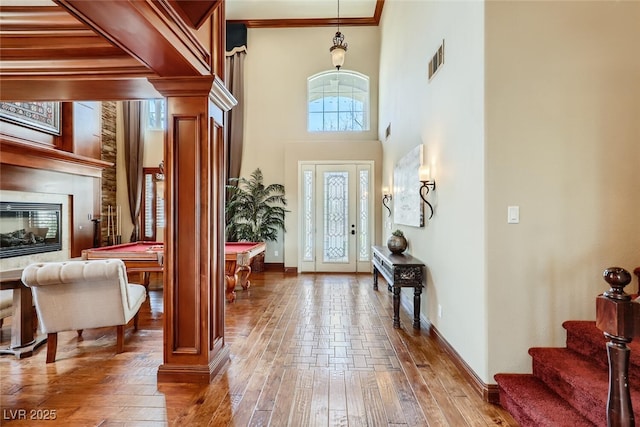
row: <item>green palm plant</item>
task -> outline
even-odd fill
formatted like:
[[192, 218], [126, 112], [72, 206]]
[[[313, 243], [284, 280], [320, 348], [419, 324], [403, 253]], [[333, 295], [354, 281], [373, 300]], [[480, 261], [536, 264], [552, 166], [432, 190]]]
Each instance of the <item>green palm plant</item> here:
[[227, 202], [225, 207], [226, 227], [226, 241], [246, 241], [253, 242], [276, 241], [280, 228], [285, 232], [284, 214], [289, 211], [285, 209], [286, 202], [284, 185], [278, 184], [271, 184], [265, 187], [261, 170], [257, 168], [251, 175], [249, 179], [243, 177], [230, 179], [231, 182], [236, 182], [237, 186], [227, 184]]

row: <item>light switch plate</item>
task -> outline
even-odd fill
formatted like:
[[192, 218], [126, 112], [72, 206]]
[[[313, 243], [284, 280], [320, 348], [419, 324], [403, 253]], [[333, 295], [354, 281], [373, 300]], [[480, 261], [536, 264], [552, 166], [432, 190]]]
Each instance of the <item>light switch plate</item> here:
[[511, 224], [515, 224], [519, 223], [519, 206], [508, 206], [508, 223]]

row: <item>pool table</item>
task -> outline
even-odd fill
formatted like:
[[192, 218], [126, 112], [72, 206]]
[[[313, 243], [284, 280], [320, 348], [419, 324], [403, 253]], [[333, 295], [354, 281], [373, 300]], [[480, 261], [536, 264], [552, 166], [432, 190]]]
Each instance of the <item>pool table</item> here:
[[151, 272], [163, 272], [164, 250], [164, 242], [158, 242], [138, 241], [138, 242], [128, 243], [82, 250], [82, 259], [88, 260], [101, 259], [120, 259], [124, 261], [128, 273], [133, 273], [138, 272], [142, 274], [143, 284], [148, 290], [149, 280], [149, 276]]
[[250, 264], [254, 257], [261, 253], [265, 252], [266, 246], [265, 242], [225, 242], [225, 266], [226, 298], [229, 303], [235, 301], [235, 288], [237, 284], [240, 284], [244, 290], [248, 289], [250, 286], [249, 276], [251, 272]]

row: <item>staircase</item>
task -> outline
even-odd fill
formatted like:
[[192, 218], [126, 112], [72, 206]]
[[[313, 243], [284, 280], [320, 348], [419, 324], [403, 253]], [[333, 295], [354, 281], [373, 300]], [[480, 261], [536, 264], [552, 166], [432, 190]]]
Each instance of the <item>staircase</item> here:
[[[566, 348], [531, 348], [528, 353], [532, 356], [533, 374], [495, 374], [495, 379], [499, 387], [501, 405], [508, 410], [523, 427], [553, 427], [606, 426], [607, 405], [609, 381], [606, 340], [602, 332], [590, 321], [565, 321], [562, 326], [567, 330]], [[629, 384], [633, 409], [636, 421], [640, 421], [640, 339], [630, 343]]]

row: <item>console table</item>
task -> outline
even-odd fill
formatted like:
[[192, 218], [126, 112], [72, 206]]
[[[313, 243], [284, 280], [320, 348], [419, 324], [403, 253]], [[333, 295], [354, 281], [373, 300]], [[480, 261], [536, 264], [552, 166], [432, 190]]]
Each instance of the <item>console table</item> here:
[[379, 246], [372, 246], [373, 258], [373, 289], [378, 291], [378, 274], [381, 274], [387, 281], [389, 290], [393, 290], [393, 308], [394, 312], [393, 323], [393, 328], [400, 328], [399, 314], [400, 298], [400, 292], [402, 287], [414, 287], [414, 312], [413, 329], [420, 329], [420, 303], [422, 290], [425, 279], [424, 271], [425, 265], [422, 261], [407, 254], [393, 254], [387, 247]]

